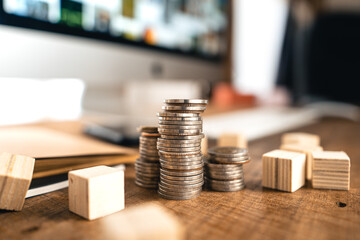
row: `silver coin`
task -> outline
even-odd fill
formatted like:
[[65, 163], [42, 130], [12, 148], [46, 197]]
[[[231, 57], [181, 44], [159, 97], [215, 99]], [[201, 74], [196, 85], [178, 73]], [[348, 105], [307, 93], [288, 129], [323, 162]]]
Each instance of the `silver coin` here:
[[139, 137], [139, 143], [141, 143], [149, 145], [155, 144], [153, 143], [156, 142], [158, 138], [158, 137], [144, 139], [144, 138]]
[[189, 136], [184, 135], [180, 136], [176, 135], [168, 135], [162, 134], [161, 137], [162, 139], [175, 140], [200, 140], [206, 136], [202, 133], [195, 135], [187, 135]]
[[181, 157], [186, 156], [192, 156], [196, 157], [194, 155], [198, 156], [202, 153], [201, 152], [200, 150], [195, 151], [183, 152], [171, 152], [167, 151], [159, 150], [159, 156], [161, 157], [163, 156], [173, 158], [171, 157], [177, 156]]
[[163, 157], [163, 156], [159, 158], [159, 162], [161, 158], [161, 160], [166, 162], [170, 164], [178, 164], [182, 165], [191, 164], [194, 162], [203, 162], [203, 161], [202, 157], [186, 158], [173, 158]]
[[239, 179], [243, 178], [243, 173], [239, 174], [222, 174], [210, 173], [205, 171], [206, 175], [206, 177], [216, 180], [232, 180]]
[[174, 129], [159, 129], [159, 132], [163, 135], [168, 135], [185, 136], [198, 135], [202, 133], [202, 130], [192, 130]]
[[160, 180], [165, 183], [175, 185], [186, 185], [197, 184], [202, 182], [202, 184], [204, 180], [203, 179], [187, 180], [180, 180], [182, 181], [176, 180], [170, 180], [166, 178], [160, 177]]
[[139, 146], [139, 150], [155, 150], [155, 152], [157, 148], [157, 144], [147, 145], [149, 144], [140, 144]]
[[139, 151], [142, 152], [151, 152], [152, 154], [157, 152], [158, 151], [157, 146], [158, 145], [154, 146], [150, 147], [152, 148], [145, 146], [144, 148], [144, 145], [142, 145], [139, 147]]
[[214, 173], [217, 174], [236, 174], [243, 173], [243, 170], [237, 169], [225, 170], [227, 169], [210, 169], [206, 166], [204, 166], [204, 169], [208, 172]]
[[160, 174], [164, 174], [168, 176], [184, 177], [193, 176], [198, 176], [199, 174], [203, 174], [203, 168], [199, 169], [187, 171], [180, 171], [164, 169], [160, 168]]
[[152, 139], [154, 140], [143, 140], [139, 139], [139, 145], [143, 145], [150, 146], [155, 145], [157, 141], [157, 138]]
[[151, 148], [155, 146], [156, 146], [157, 142], [158, 141], [149, 142], [139, 141], [139, 147], [142, 147]]
[[159, 160], [160, 158], [167, 161], [181, 161], [185, 162], [192, 161], [199, 161], [203, 159], [203, 157], [201, 153], [200, 153], [193, 155], [175, 155], [161, 154], [160, 152], [159, 156], [160, 154]]
[[153, 161], [158, 161], [159, 157], [159, 155], [157, 154], [151, 154], [147, 153], [145, 154], [144, 152], [140, 152], [140, 158], [145, 159], [148, 161], [155, 160]]
[[159, 159], [160, 163], [160, 164], [164, 164], [178, 166], [187, 166], [198, 165], [203, 164], [203, 161], [202, 160], [194, 161], [168, 161], [161, 159], [160, 160]]
[[143, 154], [140, 154], [140, 159], [142, 159], [144, 161], [153, 162], [153, 161], [155, 162], [159, 160], [159, 156], [147, 156]]
[[142, 154], [150, 156], [156, 156], [158, 154], [158, 150], [156, 149], [152, 150], [154, 149], [147, 149], [141, 148], [143, 149], [139, 149], [139, 153]]
[[141, 126], [137, 128], [138, 133], [139, 132], [154, 133], [158, 133], [157, 128], [156, 126]]
[[141, 136], [140, 135], [139, 140], [145, 142], [150, 142], [157, 141], [157, 138], [159, 137], [149, 137]]
[[237, 185], [238, 184], [244, 183], [244, 179], [242, 177], [241, 179], [229, 180], [223, 181], [225, 180], [218, 180], [212, 179], [205, 177], [205, 181], [211, 184], [223, 186]]
[[136, 159], [135, 163], [139, 164], [143, 164], [153, 166], [154, 165], [158, 165], [158, 163], [151, 161], [147, 161], [143, 159], [139, 158], [137, 159]]
[[243, 164], [247, 163], [251, 160], [250, 157], [242, 158], [222, 158], [216, 157], [212, 157], [208, 160], [214, 163], [232, 164]]
[[202, 125], [171, 125], [159, 124], [159, 129], [165, 130], [167, 129], [184, 130], [202, 130]]
[[163, 189], [171, 189], [168, 191], [173, 191], [178, 192], [178, 191], [182, 192], [185, 191], [189, 191], [201, 188], [205, 182], [201, 181], [197, 183], [184, 185], [185, 184], [170, 184], [166, 182], [162, 181], [160, 181], [160, 183]]
[[179, 185], [165, 185], [164, 182], [159, 181], [159, 189], [161, 189], [165, 194], [165, 192], [169, 194], [176, 195], [192, 194], [193, 193], [202, 189], [203, 183], [199, 184], [198, 183], [196, 187], [191, 186]]
[[157, 188], [158, 186], [158, 184], [149, 184], [141, 182], [142, 181], [135, 180], [135, 184], [141, 187], [146, 188]]
[[158, 146], [158, 150], [169, 152], [192, 152], [197, 151], [197, 152], [201, 151], [201, 147], [200, 146], [194, 147], [166, 147]]
[[205, 184], [205, 186], [210, 186], [212, 188], [228, 190], [236, 188], [240, 188], [245, 186], [244, 182], [242, 182], [234, 184], [227, 185], [225, 184], [215, 184], [207, 181]]
[[145, 173], [137, 170], [136, 172], [137, 174], [142, 176], [145, 177], [151, 178], [155, 178], [160, 176], [160, 174], [156, 173]]
[[202, 190], [202, 184], [200, 187], [192, 188], [178, 188], [168, 187], [164, 186], [160, 181], [158, 186], [160, 191], [161, 190], [164, 193], [177, 196], [189, 195], [194, 194], [197, 192]]
[[139, 143], [139, 147], [147, 147], [151, 148], [155, 146], [156, 146], [157, 142], [158, 141], [149, 142], [145, 142], [140, 140]]
[[149, 161], [143, 160], [145, 159], [138, 158], [137, 160], [136, 158], [135, 164], [143, 165], [146, 166], [150, 166], [148, 167], [153, 166], [158, 166], [159, 164], [159, 162]]
[[203, 180], [203, 178], [204, 174], [202, 173], [197, 175], [189, 176], [173, 176], [167, 175], [162, 172], [160, 172], [160, 178], [161, 178], [173, 181], [184, 181], [199, 180]]
[[135, 170], [136, 174], [140, 175], [144, 177], [151, 178], [155, 178], [159, 177], [160, 173], [160, 169], [156, 170], [152, 169], [154, 170], [148, 170], [140, 168], [135, 168]]
[[208, 102], [208, 100], [204, 99], [167, 99], [163, 101], [165, 102], [163, 103], [170, 104], [205, 104], [205, 106]]
[[135, 173], [143, 176], [149, 178], [155, 178], [159, 177], [160, 173], [160, 168], [158, 169], [148, 169], [139, 167], [135, 167]]
[[155, 177], [150, 177], [144, 176], [139, 173], [135, 173], [137, 174], [135, 175], [137, 179], [138, 178], [142, 180], [142, 181], [146, 181], [150, 182], [155, 181], [159, 181], [160, 177], [160, 173], [159, 176]]
[[189, 122], [193, 121], [202, 122], [202, 117], [158, 117], [158, 120], [161, 121], [172, 121], [170, 122], [177, 121], [184, 121]]
[[176, 144], [174, 145], [179, 144], [201, 144], [201, 139], [203, 138], [195, 139], [167, 139], [159, 138], [157, 142], [161, 144]]
[[170, 143], [158, 142], [157, 145], [157, 147], [166, 148], [188, 148], [201, 147], [201, 143], [200, 142], [194, 143], [180, 144]]
[[200, 117], [200, 114], [198, 113], [188, 113], [172, 112], [160, 112], [156, 114], [158, 115], [156, 116], [161, 117], [198, 117], [196, 118]]
[[157, 187], [157, 186], [159, 182], [160, 181], [150, 181], [144, 180], [140, 178], [136, 178], [135, 181], [143, 184], [153, 185]]
[[206, 106], [193, 106], [175, 105], [164, 105], [166, 106], [162, 106], [162, 109], [166, 111], [186, 111], [193, 112], [191, 111], [198, 112], [202, 112], [206, 110]]
[[159, 161], [155, 162], [154, 160], [154, 162], [150, 162], [148, 161], [144, 162], [136, 161], [134, 165], [138, 167], [151, 168], [155, 168], [159, 167]]
[[140, 169], [144, 171], [151, 171], [153, 172], [158, 170], [159, 168], [160, 170], [160, 165], [156, 166], [146, 166], [137, 164], [136, 163], [134, 167], [137, 169]]
[[152, 173], [156, 173], [160, 171], [159, 168], [160, 170], [160, 166], [158, 167], [145, 167], [137, 165], [135, 166], [135, 170], [138, 170], [143, 172]]
[[248, 155], [248, 151], [246, 148], [230, 147], [213, 147], [208, 150], [208, 154], [212, 156], [227, 158], [233, 158], [246, 156]]
[[176, 196], [170, 194], [164, 193], [160, 190], [158, 190], [158, 192], [159, 196], [165, 199], [172, 200], [188, 200], [198, 197], [200, 195], [201, 191], [199, 191], [193, 194], [184, 195]]
[[142, 132], [141, 135], [142, 137], [155, 138], [159, 137], [159, 133], [152, 133]]
[[203, 165], [203, 163], [199, 164], [193, 165], [179, 165], [165, 164], [161, 164], [161, 168], [163, 169], [178, 170], [193, 170], [202, 169]]
[[227, 171], [234, 170], [243, 170], [243, 166], [238, 164], [227, 164], [215, 163], [209, 162], [209, 160], [208, 158], [204, 160], [206, 167], [210, 169], [211, 170]]
[[202, 121], [184, 121], [186, 120], [178, 121], [166, 121], [160, 120], [157, 122], [161, 125], [173, 125], [177, 126], [177, 125], [194, 126], [202, 126]]

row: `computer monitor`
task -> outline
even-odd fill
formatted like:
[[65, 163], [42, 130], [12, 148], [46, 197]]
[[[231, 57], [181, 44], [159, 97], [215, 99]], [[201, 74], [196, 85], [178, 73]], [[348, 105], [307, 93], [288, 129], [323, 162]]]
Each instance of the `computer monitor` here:
[[204, 1], [184, 0], [43, 0], [0, 0], [0, 73], [0, 77], [63, 78], [81, 78], [87, 83], [88, 91], [103, 89], [105, 91], [115, 89], [125, 80], [134, 80], [158, 78], [167, 79], [202, 79], [214, 82], [223, 78], [223, 69], [222, 60], [225, 56], [228, 19], [228, 0], [208, 0]]

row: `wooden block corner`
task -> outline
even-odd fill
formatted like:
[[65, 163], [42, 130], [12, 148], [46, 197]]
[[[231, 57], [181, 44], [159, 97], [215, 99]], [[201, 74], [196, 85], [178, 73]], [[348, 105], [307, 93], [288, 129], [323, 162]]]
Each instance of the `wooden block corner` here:
[[0, 154], [0, 209], [19, 211], [22, 210], [25, 200], [26, 194], [31, 182], [35, 163], [35, 159], [31, 157], [20, 155], [13, 154], [4, 152]]
[[320, 146], [320, 136], [314, 134], [301, 132], [289, 132], [291, 133], [286, 133], [282, 135], [281, 140], [281, 144], [292, 144], [309, 145]]
[[263, 187], [275, 189], [288, 192], [293, 192], [297, 190], [302, 187], [305, 183], [305, 167], [306, 159], [305, 154], [277, 149], [266, 153], [262, 155], [263, 173], [263, 179], [262, 183]]
[[117, 212], [125, 208], [124, 191], [124, 172], [123, 170], [105, 166], [95, 166], [97, 167], [92, 167], [69, 172], [69, 210], [89, 220], [95, 219]]

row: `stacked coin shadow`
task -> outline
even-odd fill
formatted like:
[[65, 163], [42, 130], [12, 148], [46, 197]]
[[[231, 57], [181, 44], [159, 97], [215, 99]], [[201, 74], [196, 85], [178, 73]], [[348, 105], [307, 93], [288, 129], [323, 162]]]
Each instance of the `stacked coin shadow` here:
[[157, 188], [158, 186], [160, 175], [160, 168], [159, 157], [157, 147], [157, 140], [159, 136], [160, 136], [158, 132], [157, 127], [141, 127], [137, 130], [141, 132], [139, 140], [139, 144], [140, 158], [136, 159], [135, 166], [136, 178], [135, 182], [138, 186], [146, 188]]
[[203, 156], [201, 152], [201, 141], [204, 136], [202, 132], [202, 120], [200, 113], [206, 110], [207, 100], [197, 99], [170, 99], [164, 101], [165, 103], [162, 108], [164, 111], [157, 114], [159, 118], [159, 126], [158, 130], [161, 135], [157, 142], [157, 146], [160, 158], [160, 180], [158, 192], [161, 197], [174, 200], [185, 200], [195, 198], [200, 194], [204, 183], [203, 176]]
[[244, 178], [243, 168], [243, 164], [251, 161], [246, 148], [228, 147], [215, 147], [208, 150], [208, 157], [205, 161], [205, 183], [207, 188], [211, 190], [218, 191], [226, 192], [237, 191], [241, 190], [245, 187]]

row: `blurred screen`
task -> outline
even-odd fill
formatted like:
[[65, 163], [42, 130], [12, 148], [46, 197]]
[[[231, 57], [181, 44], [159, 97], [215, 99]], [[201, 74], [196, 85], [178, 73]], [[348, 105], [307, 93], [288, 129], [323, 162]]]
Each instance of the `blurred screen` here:
[[205, 57], [221, 57], [225, 51], [227, 20], [228, 0], [223, 0], [2, 0], [4, 13], [26, 19], [31, 19], [48, 23], [50, 27], [44, 30], [52, 31], [51, 26], [58, 25], [71, 29], [71, 33], [76, 35], [76, 31], [94, 32], [113, 39], [123, 39], [146, 46], [153, 46], [165, 49], [188, 53]]

